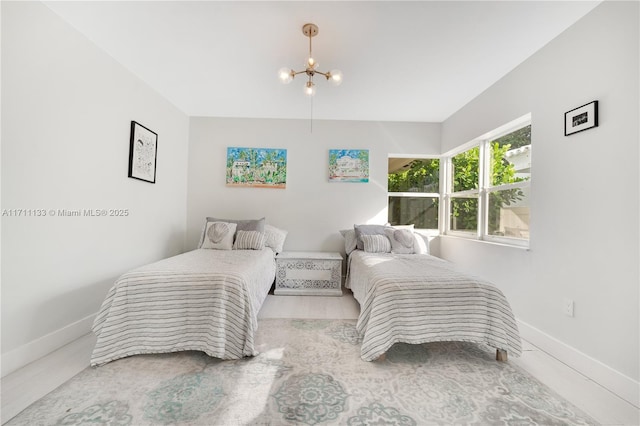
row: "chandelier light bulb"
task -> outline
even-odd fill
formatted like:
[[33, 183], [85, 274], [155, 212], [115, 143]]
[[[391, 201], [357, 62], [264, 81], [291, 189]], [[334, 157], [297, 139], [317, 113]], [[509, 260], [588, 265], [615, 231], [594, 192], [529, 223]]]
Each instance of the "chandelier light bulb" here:
[[342, 83], [343, 79], [343, 75], [341, 71], [336, 69], [337, 70], [332, 70], [327, 74], [327, 78], [333, 86], [338, 86]]
[[309, 57], [307, 61], [307, 67], [313, 69], [318, 65], [314, 59], [315, 58]]
[[316, 88], [314, 83], [312, 81], [308, 81], [304, 87], [303, 90], [305, 95], [309, 96], [307, 97], [312, 97], [314, 96], [316, 92]]
[[278, 72], [278, 76], [281, 81], [283, 84], [287, 84], [291, 82], [293, 80], [294, 76], [294, 72], [290, 68], [282, 67]]

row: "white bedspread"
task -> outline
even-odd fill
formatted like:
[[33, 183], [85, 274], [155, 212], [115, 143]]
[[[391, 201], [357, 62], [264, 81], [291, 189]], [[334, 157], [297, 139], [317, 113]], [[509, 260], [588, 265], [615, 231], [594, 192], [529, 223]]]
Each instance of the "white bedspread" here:
[[359, 250], [350, 253], [346, 286], [352, 290], [361, 307], [357, 330], [363, 338], [361, 358], [366, 361], [373, 361], [383, 354], [396, 342], [416, 344], [437, 341], [467, 341], [487, 344], [495, 348], [507, 350], [510, 355], [519, 356], [521, 352], [521, 342], [516, 322], [509, 304], [502, 292], [491, 283], [457, 271], [453, 264], [429, 255], [411, 255], [368, 253]]
[[93, 324], [93, 330], [98, 339], [91, 358], [92, 367], [121, 358], [137, 354], [161, 353], [190, 350], [202, 351], [213, 357], [225, 359], [236, 359], [257, 354], [254, 347], [254, 335], [257, 329], [257, 315], [274, 280], [275, 274], [275, 263], [273, 251], [267, 247], [263, 250], [211, 250], [199, 249], [153, 263], [127, 272], [118, 279], [110, 290]]

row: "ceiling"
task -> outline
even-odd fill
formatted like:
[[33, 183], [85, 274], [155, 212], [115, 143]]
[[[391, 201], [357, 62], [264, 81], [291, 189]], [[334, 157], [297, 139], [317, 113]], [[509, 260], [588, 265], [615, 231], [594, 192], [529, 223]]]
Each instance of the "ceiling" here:
[[[314, 1], [253, 1], [158, 1], [45, 1], [46, 5], [185, 113], [192, 116], [271, 118], [309, 118], [312, 112], [314, 119], [441, 122], [474, 98], [595, 7], [600, 2], [560, 1]], [[276, 71], [284, 66], [302, 70], [307, 57], [308, 41], [301, 28], [307, 21], [317, 24], [320, 32], [313, 39], [313, 52], [321, 72], [338, 68], [344, 73], [344, 84], [335, 88], [316, 75], [317, 93], [312, 101], [303, 94], [304, 76], [298, 76], [288, 85], [280, 84]]]

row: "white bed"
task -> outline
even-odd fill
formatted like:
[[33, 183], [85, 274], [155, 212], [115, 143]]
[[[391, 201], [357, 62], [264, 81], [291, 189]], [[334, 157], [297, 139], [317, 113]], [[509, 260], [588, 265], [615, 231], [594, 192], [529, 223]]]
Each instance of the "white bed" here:
[[355, 250], [349, 254], [346, 287], [351, 289], [361, 308], [357, 329], [362, 339], [361, 358], [366, 361], [378, 359], [396, 342], [416, 344], [438, 341], [465, 341], [484, 343], [515, 356], [521, 355], [521, 342], [516, 322], [508, 302], [501, 291], [489, 282], [461, 273], [450, 263], [427, 254], [368, 253], [361, 250]]
[[257, 327], [257, 315], [275, 279], [275, 255], [271, 248], [266, 247], [260, 250], [222, 250], [198, 249], [129, 271], [118, 279], [108, 293], [93, 325], [97, 340], [91, 359], [91, 366], [99, 365], [121, 358], [133, 355], [195, 350], [204, 352], [210, 356], [225, 359], [236, 359], [257, 354], [254, 345], [254, 337]]

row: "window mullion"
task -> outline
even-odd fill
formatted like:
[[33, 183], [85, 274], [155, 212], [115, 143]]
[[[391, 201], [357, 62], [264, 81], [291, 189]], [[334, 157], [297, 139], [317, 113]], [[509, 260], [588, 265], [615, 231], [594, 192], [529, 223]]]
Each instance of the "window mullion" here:
[[451, 198], [453, 174], [452, 167], [453, 169], [452, 157], [447, 157], [443, 165], [444, 173], [443, 179], [441, 181], [442, 191], [445, 195], [442, 204], [441, 215], [442, 213], [441, 228], [440, 232], [445, 234], [451, 231]]
[[489, 155], [490, 153], [489, 142], [485, 140], [480, 143], [479, 162], [479, 171], [478, 169], [479, 181], [478, 208], [478, 222], [477, 237], [482, 240], [487, 233], [488, 211], [487, 207], [488, 203], [487, 196], [487, 187], [489, 184]]
[[441, 194], [437, 193], [415, 192], [388, 192], [388, 196], [399, 197], [405, 197], [418, 198], [422, 197], [427, 198], [439, 198]]
[[477, 189], [470, 189], [472, 190], [467, 190], [463, 191], [455, 192], [450, 193], [452, 198], [465, 198], [470, 196], [475, 197], [477, 197], [480, 191]]

